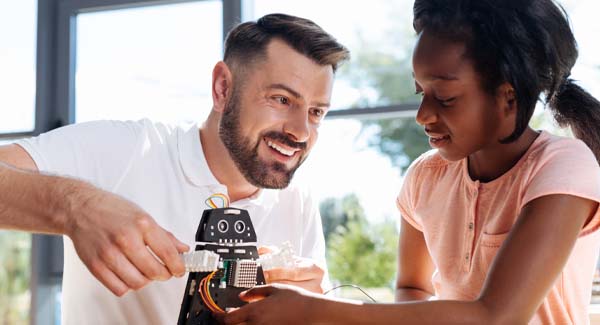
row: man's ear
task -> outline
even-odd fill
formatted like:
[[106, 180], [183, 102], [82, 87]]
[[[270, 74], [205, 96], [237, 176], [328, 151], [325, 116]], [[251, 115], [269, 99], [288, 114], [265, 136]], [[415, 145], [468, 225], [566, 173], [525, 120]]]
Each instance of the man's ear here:
[[510, 83], [506, 82], [499, 86], [497, 94], [500, 105], [503, 109], [504, 114], [508, 115], [515, 114], [517, 110], [517, 104], [516, 93], [513, 86]]
[[228, 100], [232, 93], [233, 88], [233, 76], [230, 69], [225, 62], [219, 61], [213, 69], [212, 80], [212, 89], [213, 105], [213, 109], [218, 112], [223, 112], [223, 111]]

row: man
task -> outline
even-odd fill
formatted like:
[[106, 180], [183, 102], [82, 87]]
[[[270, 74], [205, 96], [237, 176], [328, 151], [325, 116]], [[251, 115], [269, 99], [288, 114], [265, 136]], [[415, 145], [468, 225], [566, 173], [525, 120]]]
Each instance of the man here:
[[239, 25], [228, 35], [223, 62], [217, 63], [213, 71], [212, 85], [213, 109], [201, 128], [182, 129], [144, 120], [135, 122], [101, 121], [69, 126], [0, 149], [0, 228], [65, 235], [65, 265], [63, 279], [63, 324], [175, 324], [185, 286], [184, 267], [179, 254], [194, 246], [194, 235], [208, 197], [216, 193], [228, 193], [233, 206], [249, 210], [260, 245], [278, 245], [289, 240], [297, 254], [305, 259], [302, 267], [292, 270], [279, 269], [266, 274], [268, 282], [291, 283], [318, 292], [324, 272], [324, 244], [317, 204], [304, 192], [289, 184], [295, 171], [305, 159], [316, 141], [319, 124], [328, 110], [335, 70], [339, 63], [349, 59], [348, 51], [313, 22], [300, 18], [277, 14]]

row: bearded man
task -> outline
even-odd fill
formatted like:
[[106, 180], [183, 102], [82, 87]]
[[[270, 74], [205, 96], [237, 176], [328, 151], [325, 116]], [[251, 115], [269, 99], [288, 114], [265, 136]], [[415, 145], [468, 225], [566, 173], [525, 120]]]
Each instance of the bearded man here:
[[349, 58], [348, 50], [313, 22], [302, 18], [273, 13], [253, 22], [243, 23], [232, 30], [226, 39], [224, 59], [214, 67], [212, 79], [213, 107], [206, 121], [199, 127], [175, 127], [149, 121], [97, 121], [68, 126], [0, 148], [0, 228], [64, 235], [65, 251], [62, 296], [62, 324], [176, 324], [186, 280], [184, 265], [179, 254], [194, 246], [194, 236], [208, 197], [217, 193], [228, 194], [232, 206], [249, 211], [260, 245], [278, 245], [289, 240], [294, 250], [303, 260], [296, 269], [275, 269], [264, 273], [268, 282], [290, 283], [321, 293], [325, 269], [325, 248], [318, 206], [305, 190], [289, 184], [295, 171], [304, 161], [317, 139], [319, 126], [328, 110], [336, 67]]

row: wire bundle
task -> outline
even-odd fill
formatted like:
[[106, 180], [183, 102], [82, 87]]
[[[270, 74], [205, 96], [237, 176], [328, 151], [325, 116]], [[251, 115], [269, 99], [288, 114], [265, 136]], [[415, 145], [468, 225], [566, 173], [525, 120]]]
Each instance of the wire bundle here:
[[224, 310], [217, 305], [212, 298], [210, 294], [209, 287], [210, 282], [216, 271], [214, 271], [200, 281], [199, 287], [199, 291], [201, 298], [205, 305], [211, 312], [216, 313], [224, 313]]
[[[206, 205], [214, 209], [221, 208], [225, 208], [229, 207], [229, 199], [227, 195], [222, 193], [217, 193], [208, 197], [205, 201]], [[220, 203], [220, 205], [218, 204], [216, 203]]]

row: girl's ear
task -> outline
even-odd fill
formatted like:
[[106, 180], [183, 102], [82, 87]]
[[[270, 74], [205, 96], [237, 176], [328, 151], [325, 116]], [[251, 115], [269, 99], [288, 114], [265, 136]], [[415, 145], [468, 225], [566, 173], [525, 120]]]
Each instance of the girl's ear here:
[[499, 103], [503, 110], [506, 115], [510, 115], [515, 114], [517, 110], [517, 106], [516, 93], [512, 85], [505, 81], [498, 89], [497, 95]]

